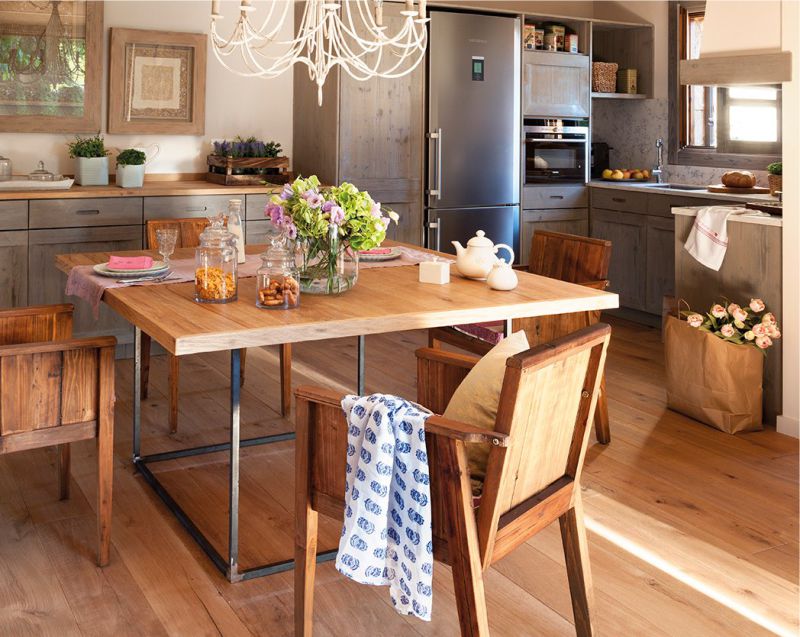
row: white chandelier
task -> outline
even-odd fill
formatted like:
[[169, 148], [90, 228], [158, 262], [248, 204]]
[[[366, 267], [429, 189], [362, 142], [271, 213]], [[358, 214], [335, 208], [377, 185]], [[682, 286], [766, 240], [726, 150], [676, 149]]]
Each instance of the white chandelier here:
[[413, 71], [423, 59], [427, 43], [426, 0], [419, 0], [415, 10], [414, 0], [406, 0], [401, 15], [404, 21], [395, 35], [389, 35], [383, 16], [383, 0], [341, 0], [337, 1], [307, 0], [294, 40], [277, 40], [294, 3], [289, 0], [270, 0], [269, 10], [260, 28], [253, 25], [251, 0], [241, 0], [238, 20], [229, 39], [222, 38], [217, 31], [217, 22], [221, 17], [219, 0], [212, 0], [211, 29], [212, 48], [217, 58], [225, 68], [240, 76], [273, 78], [290, 69], [294, 64], [301, 63], [308, 67], [309, 78], [318, 85], [318, 102], [322, 105], [322, 88], [329, 73], [337, 65], [355, 79], [363, 81], [373, 77], [398, 78]]

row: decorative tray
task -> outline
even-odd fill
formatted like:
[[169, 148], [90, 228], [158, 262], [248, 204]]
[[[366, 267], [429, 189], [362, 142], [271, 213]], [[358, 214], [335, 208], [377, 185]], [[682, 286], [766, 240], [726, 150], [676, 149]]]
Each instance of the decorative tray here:
[[56, 181], [46, 181], [17, 178], [13, 178], [10, 180], [0, 180], [0, 191], [18, 191], [47, 190], [68, 190], [73, 184], [75, 179], [63, 179]]

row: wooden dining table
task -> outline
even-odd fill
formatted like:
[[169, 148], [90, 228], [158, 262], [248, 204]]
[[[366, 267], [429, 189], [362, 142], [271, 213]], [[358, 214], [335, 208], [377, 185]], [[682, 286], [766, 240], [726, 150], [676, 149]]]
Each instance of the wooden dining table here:
[[[519, 286], [511, 291], [495, 291], [482, 282], [459, 277], [452, 268], [450, 283], [442, 285], [419, 283], [417, 265], [361, 269], [355, 287], [339, 296], [301, 295], [300, 307], [287, 310], [267, 310], [256, 307], [256, 278], [241, 278], [238, 283], [238, 301], [225, 304], [205, 304], [195, 302], [193, 282], [107, 288], [101, 300], [134, 326], [133, 465], [221, 572], [233, 583], [293, 568], [291, 559], [244, 569], [239, 568], [239, 473], [241, 448], [293, 439], [293, 431], [242, 440], [240, 433], [240, 364], [242, 348], [350, 337], [358, 338], [358, 393], [364, 392], [365, 335], [369, 335], [479, 322], [504, 320], [509, 329], [511, 319], [617, 308], [618, 295], [519, 271]], [[230, 351], [230, 412], [228, 441], [144, 456], [141, 449], [141, 343], [143, 331], [175, 356], [218, 351]], [[148, 467], [154, 463], [223, 451], [229, 451], [229, 503], [227, 556], [222, 555]], [[107, 262], [109, 253], [64, 254], [56, 257], [56, 267], [68, 274], [73, 267]], [[193, 258], [194, 249], [177, 249], [172, 259]], [[262, 252], [265, 246], [248, 245], [247, 254]], [[119, 253], [127, 255], [156, 254], [145, 251]], [[320, 560], [332, 558], [332, 551], [318, 555]], [[404, 245], [387, 241], [384, 245]], [[440, 257], [452, 257], [439, 253], [431, 253]]]

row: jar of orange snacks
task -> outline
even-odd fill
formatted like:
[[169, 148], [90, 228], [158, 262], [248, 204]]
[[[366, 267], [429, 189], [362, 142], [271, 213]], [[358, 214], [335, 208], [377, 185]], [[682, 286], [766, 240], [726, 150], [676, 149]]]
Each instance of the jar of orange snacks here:
[[224, 303], [236, 301], [238, 289], [237, 270], [237, 249], [234, 235], [224, 228], [224, 217], [220, 215], [211, 220], [211, 225], [199, 236], [200, 244], [196, 251], [195, 288], [195, 301], [203, 303]]

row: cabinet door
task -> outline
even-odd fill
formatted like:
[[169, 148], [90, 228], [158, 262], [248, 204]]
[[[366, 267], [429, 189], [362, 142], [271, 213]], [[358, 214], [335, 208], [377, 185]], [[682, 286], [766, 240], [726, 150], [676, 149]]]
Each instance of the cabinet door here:
[[533, 235], [538, 230], [546, 230], [583, 236], [587, 236], [589, 231], [588, 208], [574, 208], [572, 209], [533, 210], [523, 210], [520, 232], [520, 247], [519, 264], [528, 264]]
[[634, 213], [627, 213], [592, 208], [591, 217], [591, 236], [612, 241], [612, 252], [609, 270], [609, 289], [619, 294], [620, 306], [641, 310], [645, 309], [645, 273], [646, 228], [647, 216]]
[[28, 231], [6, 231], [0, 233], [0, 308], [18, 307], [27, 305], [28, 264], [27, 265]]
[[111, 252], [142, 249], [142, 229], [140, 225], [130, 226], [75, 228], [56, 230], [30, 230], [29, 238], [28, 267], [34, 275], [29, 279], [28, 302], [33, 305], [69, 302], [75, 305], [73, 330], [76, 337], [81, 336], [112, 334], [122, 342], [130, 342], [132, 338], [131, 325], [102, 303], [98, 320], [94, 318], [91, 307], [85, 301], [64, 295], [66, 275], [55, 267], [55, 257], [60, 254], [94, 252]]
[[526, 51], [523, 55], [523, 88], [522, 92], [523, 112], [524, 116], [545, 117], [553, 116], [572, 117], [588, 117], [590, 105], [590, 70], [589, 57], [582, 55], [570, 55], [556, 52], [534, 51]]
[[661, 315], [664, 295], [674, 295], [675, 281], [675, 252], [674, 247], [675, 235], [673, 219], [653, 216], [648, 216], [646, 230], [646, 289], [645, 308], [648, 312]]

